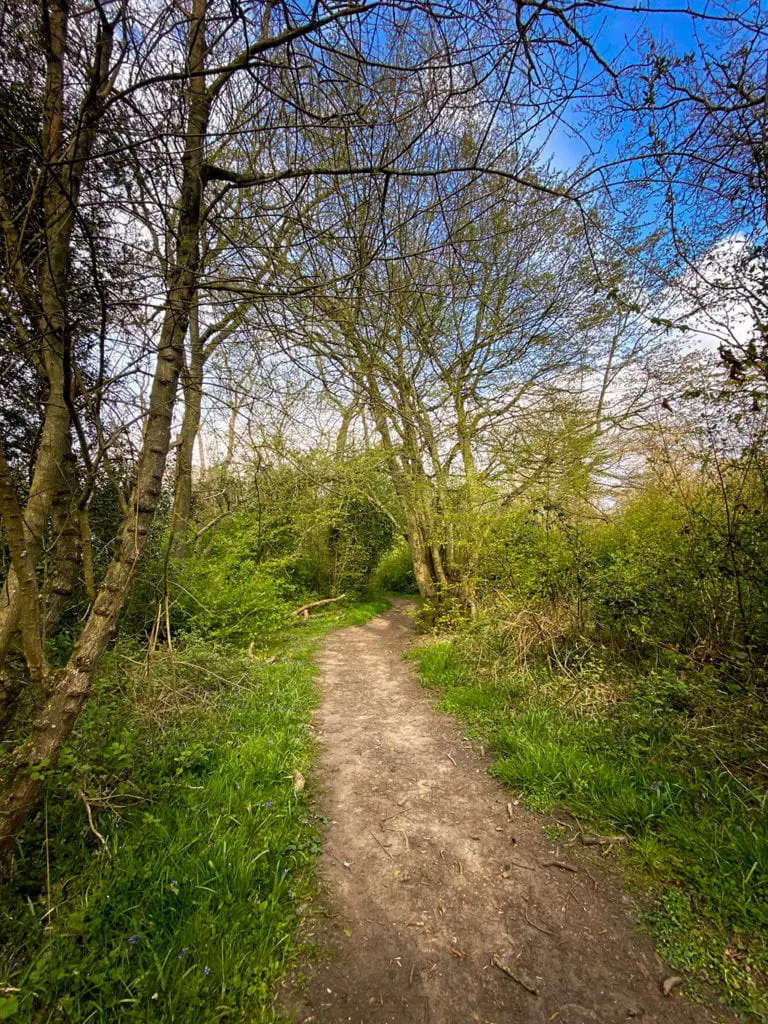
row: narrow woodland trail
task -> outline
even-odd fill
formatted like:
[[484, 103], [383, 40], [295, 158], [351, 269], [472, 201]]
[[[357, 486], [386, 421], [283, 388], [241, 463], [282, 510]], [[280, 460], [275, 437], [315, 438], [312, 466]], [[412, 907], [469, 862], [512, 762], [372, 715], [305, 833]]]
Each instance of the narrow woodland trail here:
[[410, 1024], [466, 1024], [470, 1022], [532, 1024], [615, 1024], [633, 1020], [651, 1024], [733, 1020], [723, 1010], [692, 1006], [677, 990], [665, 998], [660, 984], [672, 974], [629, 918], [631, 907], [614, 873], [593, 847], [557, 847], [542, 834], [544, 819], [516, 805], [508, 816], [508, 793], [486, 773], [486, 765], [448, 716], [433, 711], [434, 697], [419, 687], [412, 667], [401, 658], [412, 637], [411, 604], [399, 600], [390, 611], [365, 625], [337, 631], [326, 640], [319, 658], [323, 703], [316, 720], [320, 745], [318, 810], [328, 819], [320, 871], [321, 892], [306, 919], [304, 940], [318, 944], [319, 956], [304, 963], [279, 996], [281, 1010], [299, 1021]]

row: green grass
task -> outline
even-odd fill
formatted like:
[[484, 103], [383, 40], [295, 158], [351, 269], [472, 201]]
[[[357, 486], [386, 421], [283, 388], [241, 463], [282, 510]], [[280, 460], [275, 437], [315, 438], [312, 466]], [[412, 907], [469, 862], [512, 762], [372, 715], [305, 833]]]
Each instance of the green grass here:
[[[270, 1004], [276, 983], [292, 963], [298, 905], [309, 897], [318, 842], [305, 791], [294, 793], [294, 772], [308, 773], [313, 749], [308, 726], [316, 698], [310, 657], [316, 641], [332, 627], [363, 622], [387, 605], [382, 601], [338, 610], [288, 629], [254, 657], [191, 638], [176, 648], [172, 664], [168, 651], [157, 651], [147, 672], [144, 652], [121, 641], [105, 660], [95, 693], [55, 774], [46, 783], [45, 798], [18, 846], [13, 877], [0, 908], [0, 1018], [28, 1022], [209, 1022], [236, 1019], [256, 1024], [276, 1019]], [[80, 790], [87, 796], [103, 845], [90, 830]], [[46, 846], [51, 877], [46, 878]]]
[[571, 674], [559, 674], [544, 665], [524, 672], [512, 671], [482, 638], [460, 637], [415, 648], [423, 681], [441, 690], [441, 707], [467, 721], [470, 732], [490, 746], [496, 758], [491, 772], [522, 795], [534, 810], [566, 809], [589, 829], [628, 837], [624, 863], [630, 883], [655, 895], [646, 920], [661, 953], [674, 965], [717, 987], [734, 1009], [768, 1021], [768, 813], [766, 708], [760, 698], [723, 691], [714, 677], [666, 669], [636, 670], [634, 678], [592, 658]]

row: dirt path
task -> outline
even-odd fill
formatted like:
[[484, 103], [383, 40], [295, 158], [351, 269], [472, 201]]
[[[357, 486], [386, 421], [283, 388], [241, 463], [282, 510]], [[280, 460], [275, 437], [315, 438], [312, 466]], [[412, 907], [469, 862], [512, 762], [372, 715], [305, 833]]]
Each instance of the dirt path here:
[[[318, 944], [319, 956], [305, 964], [280, 996], [281, 1009], [299, 1021], [365, 1024], [465, 1024], [469, 1022], [531, 1024], [616, 1024], [627, 1021], [684, 1023], [734, 1019], [691, 1004], [677, 991], [665, 999], [659, 986], [671, 973], [629, 919], [630, 904], [597, 852], [581, 848], [559, 849], [544, 837], [541, 818], [517, 805], [510, 820], [505, 789], [486, 774], [486, 764], [463, 738], [451, 718], [433, 711], [433, 697], [418, 686], [412, 667], [401, 658], [413, 635], [408, 603], [400, 601], [390, 611], [363, 626], [344, 629], [329, 636], [319, 657], [323, 703], [317, 717], [320, 786], [319, 811], [328, 819], [321, 865], [321, 895], [308, 913], [304, 939]], [[554, 859], [576, 870], [555, 866]]]

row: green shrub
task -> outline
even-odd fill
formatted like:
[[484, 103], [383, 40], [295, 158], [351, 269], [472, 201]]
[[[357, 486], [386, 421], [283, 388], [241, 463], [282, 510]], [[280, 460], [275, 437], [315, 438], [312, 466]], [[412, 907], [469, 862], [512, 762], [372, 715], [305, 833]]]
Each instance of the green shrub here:
[[400, 540], [389, 550], [384, 554], [375, 569], [370, 579], [370, 589], [374, 592], [386, 592], [408, 594], [414, 594], [418, 593], [410, 550], [405, 540]]
[[297, 601], [295, 584], [290, 579], [290, 566], [283, 562], [260, 563], [248, 555], [243, 543], [232, 543], [224, 550], [206, 558], [188, 559], [181, 568], [175, 580], [175, 625], [185, 631], [235, 644], [246, 642], [254, 636], [265, 636], [279, 627]]

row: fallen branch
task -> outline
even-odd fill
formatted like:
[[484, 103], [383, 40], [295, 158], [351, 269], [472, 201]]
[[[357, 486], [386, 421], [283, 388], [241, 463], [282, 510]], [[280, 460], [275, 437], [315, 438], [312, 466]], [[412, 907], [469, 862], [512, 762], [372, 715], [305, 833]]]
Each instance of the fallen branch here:
[[527, 924], [536, 930], [546, 935], [550, 936], [554, 935], [552, 931], [537, 924], [531, 920], [528, 914], [527, 906], [524, 906], [524, 916]]
[[535, 870], [535, 866], [528, 864], [522, 863], [514, 860], [510, 860], [506, 863], [511, 866], [526, 870]]
[[577, 873], [577, 868], [564, 862], [557, 860], [548, 860], [541, 863], [541, 867], [554, 867], [566, 871], [574, 873]]
[[538, 988], [533, 985], [500, 960], [499, 955], [494, 955], [491, 960], [492, 965], [496, 967], [531, 994], [538, 996], [539, 992]]
[[323, 605], [340, 601], [346, 597], [346, 593], [336, 597], [328, 598], [308, 603], [290, 613], [292, 617], [302, 614], [305, 621], [309, 618], [309, 609]]
[[103, 836], [95, 827], [93, 820], [91, 806], [83, 790], [79, 790], [78, 794], [84, 804], [88, 820], [89, 828], [96, 838], [100, 841], [102, 845], [106, 846], [106, 842]]
[[374, 840], [381, 848], [389, 858], [390, 860], [394, 860], [394, 858], [387, 848], [386, 848], [370, 829], [369, 833]]

